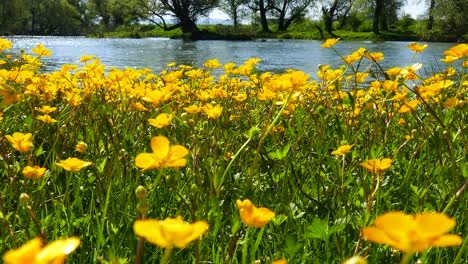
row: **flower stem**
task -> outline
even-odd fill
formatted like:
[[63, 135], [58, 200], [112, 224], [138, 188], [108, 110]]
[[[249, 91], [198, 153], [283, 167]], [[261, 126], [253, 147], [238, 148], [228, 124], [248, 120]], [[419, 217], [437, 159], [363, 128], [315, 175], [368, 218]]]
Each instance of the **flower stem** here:
[[30, 215], [35, 225], [39, 232], [42, 243], [46, 244], [47, 243], [44, 231], [42, 230], [39, 222], [31, 206], [29, 204], [27, 207], [28, 212]]
[[405, 264], [409, 262], [413, 256], [415, 254], [412, 252], [408, 252], [407, 254], [406, 252], [402, 259], [400, 263], [401, 264]]
[[467, 179], [461, 188], [454, 194], [449, 202], [442, 212], [445, 213], [448, 211], [448, 210], [459, 196], [465, 191], [468, 186], [468, 179]]
[[242, 264], [247, 264], [248, 251], [248, 247], [249, 235], [251, 227], [248, 227], [246, 231], [246, 232], [243, 243], [242, 252]]
[[169, 248], [166, 248], [161, 262], [162, 264], [166, 264], [168, 261], [172, 253], [172, 247], [167, 247]]

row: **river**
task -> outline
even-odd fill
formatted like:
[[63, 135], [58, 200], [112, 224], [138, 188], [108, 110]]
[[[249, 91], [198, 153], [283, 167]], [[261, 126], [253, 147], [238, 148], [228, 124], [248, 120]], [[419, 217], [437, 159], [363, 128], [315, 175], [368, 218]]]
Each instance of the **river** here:
[[[124, 68], [149, 68], [156, 72], [166, 69], [166, 64], [173, 62], [190, 65], [201, 66], [206, 60], [216, 58], [223, 64], [230, 62], [240, 64], [250, 58], [256, 57], [262, 60], [258, 67], [259, 71], [283, 72], [287, 69], [295, 69], [310, 73], [314, 76], [319, 64], [329, 64], [333, 67], [337, 67], [343, 64], [338, 55], [331, 49], [325, 49], [319, 48], [323, 41], [313, 40], [281, 40], [273, 39], [249, 41], [186, 41], [177, 39], [159, 38], [129, 39], [120, 39], [114, 38], [100, 39], [80, 37], [52, 37], [30, 36], [4, 37], [13, 42], [13, 51], [18, 51], [21, 47], [31, 54], [31, 48], [41, 44], [52, 51], [52, 56], [44, 59], [47, 71], [57, 70], [64, 64], [80, 64], [79, 60], [82, 55], [94, 55], [102, 61], [107, 67]], [[439, 61], [443, 56], [444, 51], [455, 45], [455, 43], [428, 43], [428, 48], [416, 56], [407, 46], [410, 42], [384, 41], [380, 42], [366, 41], [340, 41], [334, 47], [345, 57], [362, 46], [372, 52], [384, 52], [385, 59], [381, 64], [384, 69], [407, 66], [419, 62], [424, 64], [427, 71], [431, 73], [445, 65]]]

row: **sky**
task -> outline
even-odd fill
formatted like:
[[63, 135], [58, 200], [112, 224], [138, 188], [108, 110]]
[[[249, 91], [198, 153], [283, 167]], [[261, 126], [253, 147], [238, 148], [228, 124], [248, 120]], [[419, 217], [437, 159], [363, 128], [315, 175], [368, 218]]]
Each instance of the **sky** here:
[[[425, 0], [406, 0], [406, 4], [402, 9], [403, 14], [408, 14], [412, 17], [416, 19], [418, 16], [424, 14], [425, 10]], [[228, 19], [228, 16], [224, 13], [219, 10], [215, 10], [211, 13], [210, 18], [217, 19], [224, 19], [224, 20]]]

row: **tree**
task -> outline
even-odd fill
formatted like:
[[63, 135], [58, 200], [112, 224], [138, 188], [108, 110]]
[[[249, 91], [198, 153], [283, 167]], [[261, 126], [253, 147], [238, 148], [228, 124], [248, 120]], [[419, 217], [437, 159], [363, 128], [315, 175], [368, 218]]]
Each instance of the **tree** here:
[[26, 0], [2, 0], [0, 3], [0, 34], [5, 33], [11, 33], [15, 32], [20, 33], [27, 33], [26, 25], [28, 22], [30, 14], [28, 9], [23, 7], [27, 6]]
[[[145, 18], [151, 21], [165, 30], [170, 30], [181, 27], [183, 33], [189, 35], [193, 38], [197, 38], [200, 37], [200, 32], [196, 25], [196, 21], [203, 16], [208, 16], [211, 11], [218, 5], [218, 0], [140, 0], [139, 2], [145, 11]], [[167, 15], [175, 19], [175, 24], [169, 27], [166, 22]]]
[[428, 14], [427, 30], [432, 30], [434, 22], [434, 14], [437, 3], [436, 0], [427, 0], [429, 1]]
[[388, 30], [389, 24], [397, 22], [398, 18], [398, 13], [404, 3], [403, 0], [375, 0], [374, 3], [373, 30], [374, 34], [380, 34], [380, 28], [383, 30]]
[[228, 16], [232, 19], [234, 28], [238, 28], [239, 21], [241, 18], [245, 16], [246, 12], [245, 8], [249, 0], [223, 0], [223, 3], [220, 8], [227, 13]]
[[260, 16], [260, 21], [262, 29], [262, 32], [270, 32], [270, 31], [267, 18], [267, 12], [271, 10], [272, 6], [272, 1], [270, 0], [268, 2], [265, 0], [252, 0], [249, 4], [248, 6], [252, 11], [256, 13], [258, 12]]
[[275, 14], [278, 20], [278, 31], [286, 31], [293, 21], [294, 21], [305, 16], [307, 9], [311, 4], [314, 0], [272, 0], [272, 13]]
[[322, 18], [324, 23], [325, 29], [330, 35], [333, 35], [332, 30], [333, 32], [333, 22], [338, 21], [344, 20], [350, 11], [353, 5], [353, 0], [333, 0], [333, 1], [322, 4]]
[[443, 1], [438, 1], [437, 14], [440, 20], [442, 31], [450, 34], [454, 34], [456, 38], [461, 39], [463, 35], [468, 33], [468, 16], [466, 15], [468, 12], [468, 1], [464, 0], [447, 0]]

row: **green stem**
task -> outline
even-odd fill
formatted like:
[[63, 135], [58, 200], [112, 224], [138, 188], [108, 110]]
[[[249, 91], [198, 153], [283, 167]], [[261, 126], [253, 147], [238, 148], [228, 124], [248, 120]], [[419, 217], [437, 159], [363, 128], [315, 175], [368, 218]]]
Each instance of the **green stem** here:
[[161, 262], [162, 264], [166, 264], [168, 261], [172, 253], [172, 248], [173, 250], [172, 246], [167, 248], [166, 248]]
[[468, 186], [468, 179], [467, 179], [461, 188], [454, 194], [449, 202], [442, 212], [445, 213], [448, 211], [448, 210], [459, 196], [463, 193]]
[[229, 163], [224, 172], [220, 180], [219, 179], [219, 183], [215, 182], [214, 182], [216, 193], [219, 193], [221, 187], [225, 177], [227, 173], [231, 167], [233, 163], [250, 142], [252, 139], [252, 137], [250, 135], [249, 137], [245, 143], [239, 149]]
[[250, 234], [251, 227], [248, 227], [244, 238], [242, 250], [242, 264], [247, 264], [248, 252], [249, 232]]
[[412, 252], [408, 252], [407, 254], [406, 252], [402, 259], [400, 263], [401, 264], [405, 264], [409, 262], [413, 256], [415, 254]]
[[287, 105], [288, 105], [291, 98], [294, 92], [293, 88], [288, 96], [279, 112], [278, 112], [273, 120], [273, 121], [268, 127], [265, 132], [261, 134], [259, 141], [259, 142], [250, 171], [250, 180], [252, 180], [257, 161], [258, 161], [259, 154], [261, 149], [263, 145], [264, 139], [270, 132], [273, 127], [275, 126], [283, 112]]
[[465, 238], [463, 243], [455, 259], [454, 260], [453, 264], [462, 263], [459, 261], [463, 258], [461, 257], [468, 252], [468, 237], [466, 238]]

